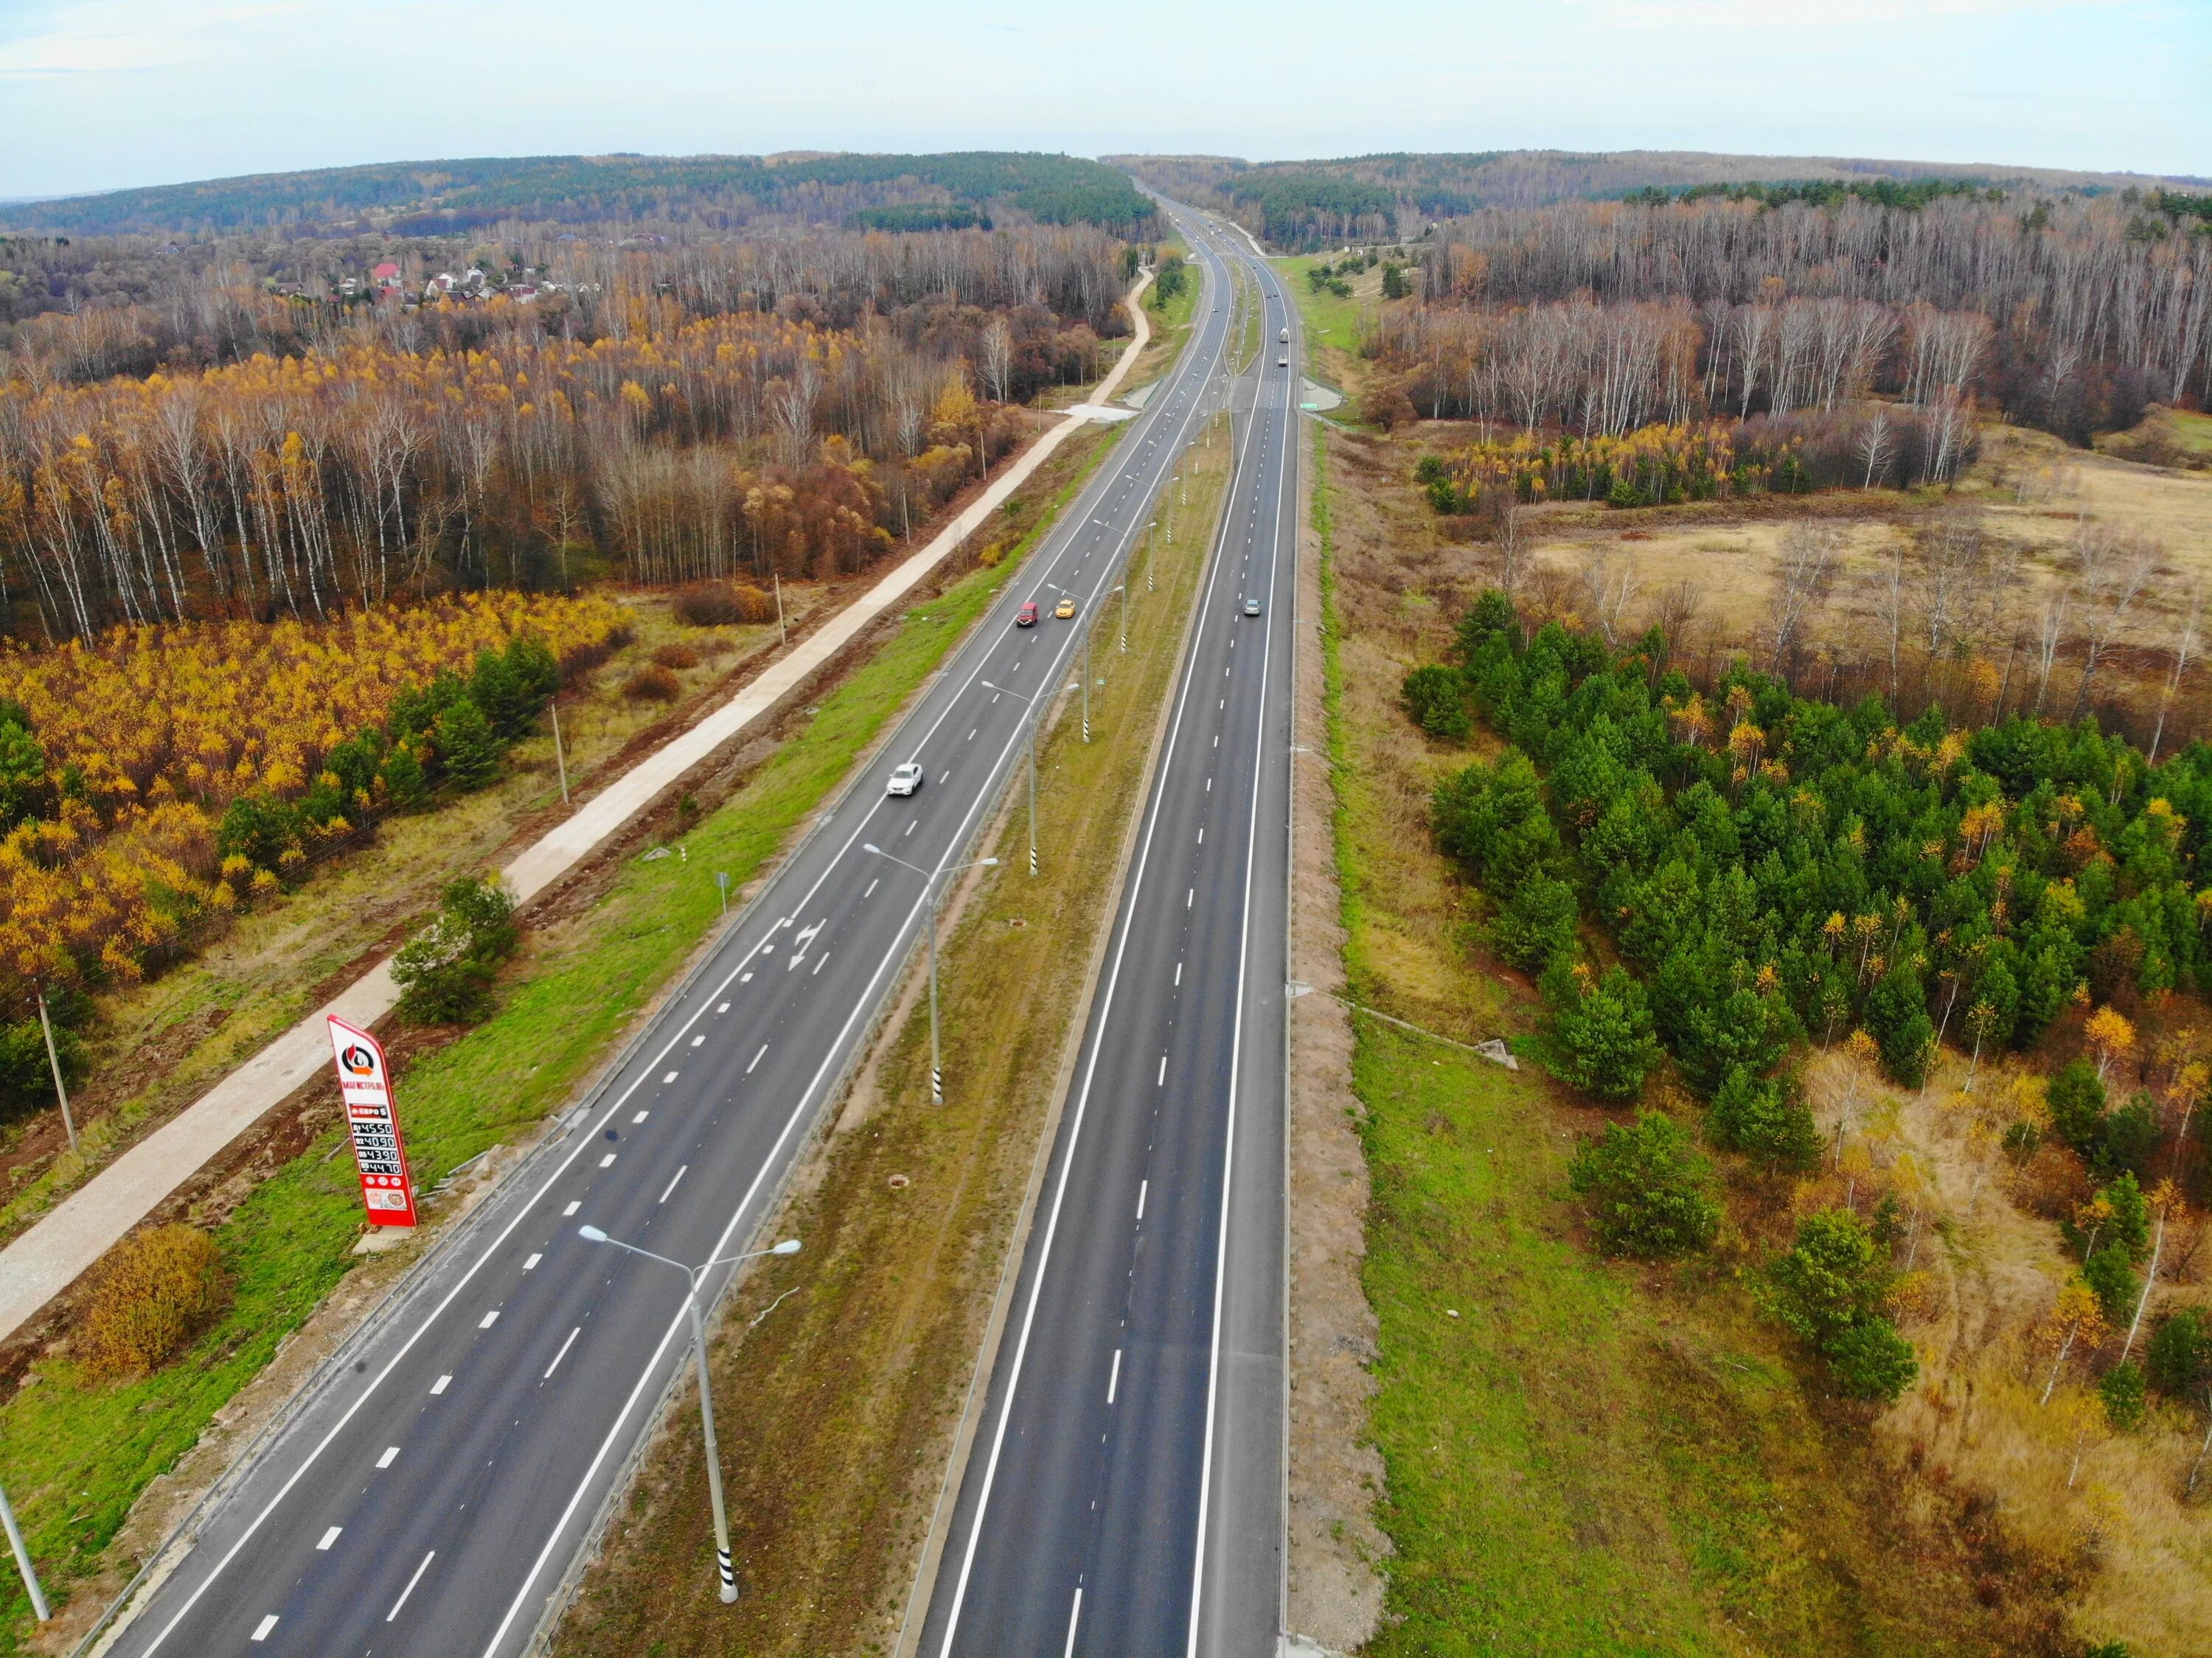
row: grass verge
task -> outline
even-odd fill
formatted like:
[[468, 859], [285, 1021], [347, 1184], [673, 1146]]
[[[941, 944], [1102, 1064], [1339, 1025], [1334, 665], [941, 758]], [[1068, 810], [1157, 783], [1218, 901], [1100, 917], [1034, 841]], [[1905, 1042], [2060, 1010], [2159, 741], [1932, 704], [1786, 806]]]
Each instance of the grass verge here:
[[[757, 1276], [735, 1297], [713, 1361], [718, 1397], [743, 1402], [747, 1431], [723, 1451], [735, 1549], [748, 1594], [733, 1608], [715, 1599], [703, 1458], [684, 1403], [641, 1472], [636, 1495], [554, 1643], [561, 1658], [655, 1658], [655, 1655], [883, 1653], [893, 1646], [999, 1273], [1048, 1109], [1097, 932], [1109, 921], [1117, 862], [1175, 669], [1209, 536], [1188, 534], [1158, 552], [1157, 593], [1139, 598], [1127, 657], [1114, 651], [1116, 616], [1103, 614], [1094, 653], [1093, 742], [1085, 745], [1071, 708], [1040, 753], [1041, 875], [1026, 874], [1027, 824], [1018, 794], [988, 850], [1002, 860], [969, 891], [939, 966], [947, 1101], [929, 1103], [927, 1011], [913, 999], [856, 1088], [805, 1193], [775, 1229], [805, 1238], [806, 1254]], [[1188, 522], [1210, 524], [1218, 510], [1230, 449], [1195, 451]]]
[[[1019, 551], [997, 568], [975, 570], [915, 610], [729, 798], [683, 835], [693, 859], [625, 863], [595, 901], [532, 932], [500, 1011], [483, 1025], [413, 1062], [399, 1081], [414, 1170], [425, 1191], [455, 1168], [536, 1121], [571, 1096], [720, 918], [716, 870], [742, 887], [812, 811], [988, 604]], [[194, 1445], [223, 1407], [357, 1263], [349, 1252], [361, 1230], [358, 1190], [337, 1127], [328, 1127], [215, 1226], [234, 1293], [228, 1310], [180, 1359], [150, 1377], [108, 1388], [84, 1383], [62, 1342], [48, 1349], [0, 1412], [0, 1479], [14, 1500], [51, 1594], [94, 1572], [142, 1490]], [[0, 1585], [0, 1654], [21, 1651], [30, 1631], [24, 1594], [11, 1574]], [[1110, 438], [1073, 459], [1078, 472], [1096, 464]]]
[[[1908, 1481], [1869, 1444], [1866, 1414], [1808, 1384], [1749, 1307], [1747, 1254], [1729, 1249], [1681, 1270], [1631, 1268], [1601, 1261], [1587, 1248], [1565, 1178], [1575, 1139], [1604, 1122], [1532, 1068], [1509, 1073], [1455, 1048], [1356, 1017], [1353, 1078], [1372, 1186], [1364, 1282], [1380, 1327], [1371, 1427], [1386, 1463], [1387, 1623], [1367, 1652], [1378, 1655], [1964, 1654], [2065, 1651], [2053, 1608], [2063, 1581], [2048, 1562], [2008, 1546], [1986, 1512], [1934, 1485]], [[1449, 625], [1405, 580], [1422, 544], [1394, 519], [1408, 487], [1367, 439], [1317, 434], [1315, 524], [1322, 541], [1326, 692], [1348, 978], [1353, 999], [1465, 1039], [1526, 1026], [1526, 995], [1470, 955], [1468, 902], [1425, 832], [1426, 793], [1441, 762], [1395, 705], [1400, 675], [1441, 649]]]

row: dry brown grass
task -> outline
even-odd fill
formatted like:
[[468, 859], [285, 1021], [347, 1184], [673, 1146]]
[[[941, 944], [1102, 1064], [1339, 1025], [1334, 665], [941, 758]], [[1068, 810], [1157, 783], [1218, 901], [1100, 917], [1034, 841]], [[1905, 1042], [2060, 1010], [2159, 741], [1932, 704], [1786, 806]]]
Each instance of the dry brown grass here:
[[[1915, 1216], [1919, 1241], [1911, 1264], [1927, 1288], [1899, 1324], [1922, 1359], [1921, 1382], [1876, 1422], [1876, 1442], [1892, 1456], [1939, 1482], [1989, 1492], [2008, 1532], [2041, 1552], [2088, 1565], [2070, 1617], [2084, 1639], [2124, 1639], [2137, 1655], [2212, 1650], [2212, 1515], [2181, 1499], [2204, 1429], [2201, 1418], [2171, 1404], [2156, 1406], [2140, 1431], [2113, 1433], [2093, 1391], [2094, 1370], [2117, 1358], [2119, 1339], [2071, 1351], [2048, 1405], [2041, 1398], [2058, 1352], [2049, 1316], [2058, 1291], [2077, 1266], [2054, 1224], [2024, 1206], [2031, 1193], [1998, 1145], [2003, 1127], [2039, 1110], [2042, 1078], [2032, 1066], [2013, 1060], [1983, 1064], [1973, 1093], [1962, 1092], [1967, 1064], [1948, 1054], [1924, 1091], [1903, 1093], [1839, 1050], [1818, 1056], [1808, 1068], [1808, 1093], [1832, 1153], [1839, 1117], [1845, 1121], [1841, 1161], [1798, 1187], [1795, 1208], [1850, 1198], [1863, 1212], [1887, 1189]], [[2212, 1298], [2197, 1281], [2193, 1237], [2166, 1255], [2146, 1331], [2159, 1312]]]

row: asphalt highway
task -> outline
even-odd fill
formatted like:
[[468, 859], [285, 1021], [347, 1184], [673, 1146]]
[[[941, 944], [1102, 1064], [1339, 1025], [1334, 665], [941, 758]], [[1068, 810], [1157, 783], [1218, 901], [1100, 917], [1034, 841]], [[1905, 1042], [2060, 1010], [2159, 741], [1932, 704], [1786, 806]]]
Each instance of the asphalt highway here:
[[[507, 1658], [529, 1643], [686, 1352], [685, 1278], [676, 1271], [577, 1236], [580, 1224], [684, 1262], [700, 1263], [769, 1242], [754, 1236], [927, 926], [924, 878], [863, 847], [869, 842], [927, 872], [974, 858], [978, 835], [1021, 758], [1031, 705], [982, 681], [1050, 702], [1081, 662], [1079, 635], [1111, 592], [1159, 486], [1220, 398], [1229, 307], [1205, 298], [1183, 355], [1093, 478], [898, 726], [875, 765], [841, 797], [584, 1105], [439, 1248], [210, 1511], [172, 1569], [142, 1594], [112, 1650], [131, 1657]], [[1279, 1062], [1279, 1043], [1217, 936], [1237, 933], [1255, 770], [1281, 764], [1260, 756], [1261, 673], [1279, 674], [1281, 616], [1238, 620], [1223, 595], [1244, 587], [1286, 598], [1264, 537], [1254, 574], [1216, 574], [1200, 632], [1205, 664], [1236, 641], [1236, 671], [1187, 684], [1174, 774], [1179, 801], [1194, 745], [1220, 733], [1218, 798], [1200, 794], [1158, 826], [1143, 887], [1149, 901], [1173, 865], [1206, 900], [1177, 920], [1206, 944], [1169, 1055], [1194, 1078], [1219, 1075], [1237, 1009], [1253, 1002], [1243, 1060], [1253, 1078]], [[1166, 1164], [1187, 1168], [1188, 1193], [1159, 1169], [1154, 1218], [1210, 1262], [1217, 1253], [1200, 1167], [1219, 1156], [1218, 1127], [1163, 1144]], [[1129, 1372], [1126, 1401], [1169, 1388], [1181, 1402], [1214, 1363], [1201, 1315]], [[884, 774], [912, 758], [927, 780], [911, 799], [885, 797]], [[1169, 1561], [1191, 1520], [1180, 1510], [1145, 1558]], [[1146, 932], [1145, 958], [1164, 984], [1170, 938]], [[1253, 446], [1244, 470], [1283, 465], [1278, 438]], [[1014, 626], [1016, 607], [1035, 598], [1047, 616], [1034, 629]], [[1126, 1503], [1115, 1508], [1118, 1535], [1152, 1529]], [[1060, 592], [1079, 598], [1075, 625], [1049, 616]], [[1210, 295], [1224, 288], [1218, 256], [1203, 258]], [[1178, 625], [1139, 601], [1137, 626]], [[1184, 844], [1202, 822], [1217, 837], [1206, 849]], [[1192, 1445], [1179, 1402], [1175, 1450]], [[1258, 952], [1279, 920], [1250, 928]], [[725, 1433], [743, 1418], [726, 1400]]]
[[1199, 237], [1185, 228], [1206, 260], [1242, 260], [1264, 294], [1261, 355], [1237, 387], [1243, 418], [1228, 507], [1129, 878], [930, 1601], [921, 1650], [933, 1658], [1273, 1655], [1281, 1615], [1285, 1009], [1291, 677], [1295, 603], [1297, 326], [1272, 269], [1227, 240]]

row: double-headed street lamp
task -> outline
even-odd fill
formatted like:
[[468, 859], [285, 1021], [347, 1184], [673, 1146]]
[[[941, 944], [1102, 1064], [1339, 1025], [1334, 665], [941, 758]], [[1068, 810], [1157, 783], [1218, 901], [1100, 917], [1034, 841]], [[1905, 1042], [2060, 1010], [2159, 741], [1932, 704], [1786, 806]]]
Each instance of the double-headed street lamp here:
[[797, 1238], [785, 1240], [768, 1249], [751, 1251], [716, 1260], [695, 1267], [612, 1237], [594, 1224], [580, 1225], [579, 1235], [588, 1242], [606, 1243], [670, 1266], [685, 1274], [690, 1284], [686, 1302], [694, 1343], [702, 1429], [716, 1545], [720, 1599], [725, 1604], [736, 1601], [738, 1593], [729, 1538], [714, 1419], [704, 1330], [699, 1292], [705, 1273], [714, 1267], [768, 1255], [789, 1256], [799, 1253], [802, 1245]]
[[942, 1103], [943, 1096], [938, 980], [938, 953], [936, 884], [939, 877], [973, 868], [997, 866], [996, 858], [987, 858], [958, 865], [941, 866], [933, 873], [890, 853], [872, 843], [864, 843], [863, 850], [898, 864], [923, 877], [929, 924], [928, 947], [929, 998], [931, 1045], [931, 1083], [933, 1103]]

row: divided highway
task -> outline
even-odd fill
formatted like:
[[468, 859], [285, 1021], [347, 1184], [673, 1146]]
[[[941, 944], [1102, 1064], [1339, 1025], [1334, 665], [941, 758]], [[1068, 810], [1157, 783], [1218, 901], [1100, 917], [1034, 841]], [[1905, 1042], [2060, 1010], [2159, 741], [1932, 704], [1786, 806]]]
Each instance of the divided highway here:
[[[577, 1237], [582, 1223], [685, 1263], [746, 1248], [861, 1045], [927, 920], [922, 878], [864, 849], [869, 841], [925, 870], [967, 859], [1021, 753], [1030, 704], [985, 689], [984, 680], [1049, 701], [1080, 659], [1079, 628], [1049, 618], [1061, 591], [1095, 617], [1177, 455], [1218, 401], [1230, 307], [1218, 256], [1204, 252], [1208, 288], [1189, 346], [1103, 466], [891, 736], [878, 762], [825, 816], [586, 1104], [436, 1252], [209, 1514], [175, 1565], [147, 1591], [111, 1650], [131, 1657], [508, 1658], [530, 1642], [684, 1355], [684, 1282], [668, 1269]], [[1121, 1006], [1151, 1005], [1176, 959], [1194, 962], [1170, 1039], [1141, 1027], [1185, 1090], [1164, 1121], [1150, 1224], [1211, 1274], [1219, 1222], [1205, 1193], [1227, 1143], [1212, 1102], [1240, 1063], [1251, 1115], [1279, 1114], [1281, 880], [1246, 870], [1250, 835], [1280, 837], [1279, 811], [1254, 803], [1283, 764], [1278, 715], [1287, 606], [1287, 538], [1269, 530], [1215, 569], [1166, 778], [1179, 805], [1164, 818], [1157, 802], [1141, 887], [1146, 901], [1187, 872], [1193, 900], [1120, 945]], [[1242, 1345], [1209, 1346], [1214, 1279], [1170, 1288], [1200, 1298], [1131, 1359], [1121, 1401], [1165, 1400], [1153, 1473], [1126, 1446], [1107, 1465], [1130, 1471], [1109, 1510], [1132, 1570], [1158, 1559], [1174, 1604], [1189, 1603], [1188, 1565], [1172, 1565], [1194, 1523], [1179, 1485], [1203, 1377], [1218, 1372], [1218, 1434], [1240, 1432]], [[1288, 465], [1282, 376], [1276, 374], [1238, 484]], [[1151, 1108], [1115, 1066], [1085, 1085], [1093, 1144], [1108, 1116]], [[928, 779], [914, 798], [886, 798], [883, 774], [911, 758]], [[1215, 1514], [1243, 1513], [1253, 1497], [1216, 1461]], [[1185, 798], [1199, 744], [1219, 770], [1217, 793]], [[1237, 618], [1231, 599], [1249, 590], [1269, 600], [1261, 618]], [[1035, 629], [1014, 627], [1016, 606], [1036, 598], [1048, 614]], [[1182, 1505], [1156, 1530], [1141, 1505], [1171, 1497]], [[991, 1517], [1012, 1515], [1018, 1485], [1007, 1479]], [[977, 1644], [963, 1634], [963, 1651], [1036, 1652], [1042, 1647]], [[1247, 926], [1244, 889], [1270, 883]], [[1235, 641], [1233, 671], [1208, 667]], [[1049, 1564], [1066, 1559], [1055, 1520]]]
[[1225, 258], [1243, 262], [1263, 294], [1262, 351], [1237, 393], [1243, 420], [1221, 542], [1200, 595], [1202, 607], [1012, 1308], [933, 1590], [921, 1649], [928, 1658], [1109, 1657], [1260, 1658], [1276, 1650], [1281, 1593], [1286, 922], [1297, 499], [1297, 326], [1272, 268], [1193, 222], [1184, 227], [1221, 293]]

